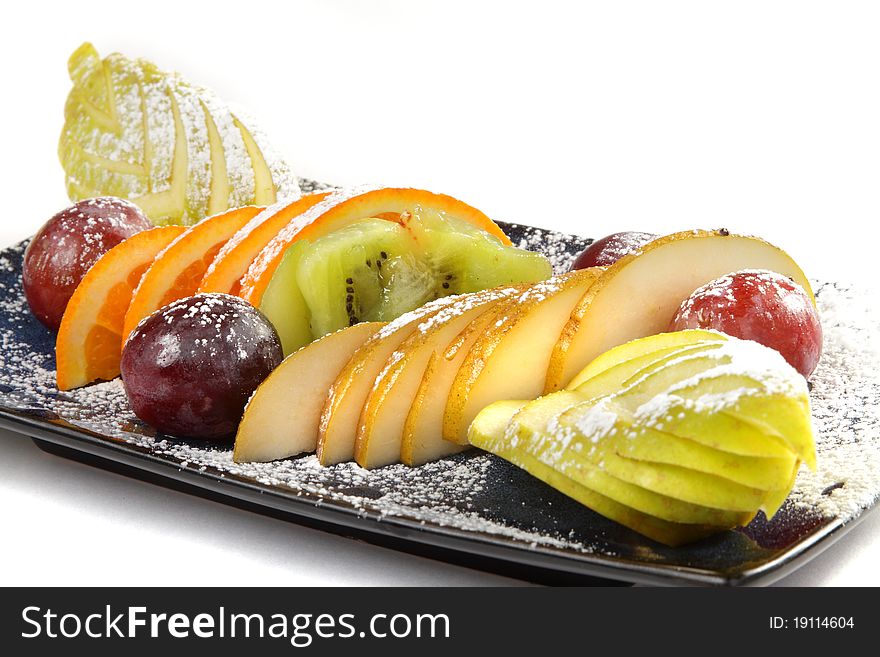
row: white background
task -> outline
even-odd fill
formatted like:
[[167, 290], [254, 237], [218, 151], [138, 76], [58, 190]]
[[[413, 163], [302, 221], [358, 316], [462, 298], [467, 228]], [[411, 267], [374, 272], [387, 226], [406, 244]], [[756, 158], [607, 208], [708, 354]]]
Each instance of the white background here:
[[[594, 236], [629, 228], [660, 233], [686, 228], [722, 226], [763, 236], [790, 251], [812, 278], [875, 278], [880, 194], [880, 13], [871, 2], [498, 2], [192, 2], [147, 0], [131, 3], [78, 1], [60, 4], [7, 3], [0, 31], [2, 120], [0, 245], [24, 239], [67, 202], [55, 149], [69, 84], [65, 60], [83, 40], [91, 40], [103, 55], [116, 50], [174, 69], [251, 110], [298, 174], [336, 183], [382, 182], [422, 187], [455, 195], [500, 218]], [[483, 584], [513, 581], [384, 550], [247, 513], [44, 455], [22, 438], [1, 431], [0, 492], [4, 539], [0, 545], [0, 584]], [[870, 517], [850, 535], [784, 584], [880, 584], [880, 567], [870, 553], [880, 548], [880, 517]]]

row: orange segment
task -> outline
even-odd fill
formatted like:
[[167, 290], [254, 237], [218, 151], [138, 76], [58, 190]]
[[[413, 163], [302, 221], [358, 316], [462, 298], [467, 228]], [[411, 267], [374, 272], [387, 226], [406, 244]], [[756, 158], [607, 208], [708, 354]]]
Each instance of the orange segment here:
[[167, 226], [148, 230], [128, 238], [103, 255], [86, 274], [74, 292], [63, 315], [56, 342], [57, 384], [59, 389], [68, 390], [85, 385], [99, 379], [110, 380], [119, 375], [123, 321], [134, 291], [142, 275], [161, 251], [188, 229], [181, 226]]
[[157, 256], [141, 279], [127, 308], [121, 330], [122, 344], [141, 320], [168, 303], [194, 294], [206, 270], [227, 241], [252, 219], [262, 211], [262, 207], [246, 206], [210, 217], [194, 225], [172, 242]]
[[242, 278], [238, 295], [258, 307], [273, 275], [289, 246], [302, 239], [313, 239], [363, 218], [376, 217], [399, 222], [401, 214], [413, 211], [418, 206], [443, 212], [454, 218], [466, 221], [497, 237], [506, 245], [512, 244], [500, 227], [482, 212], [450, 196], [409, 188], [381, 188], [359, 187], [352, 189], [336, 191], [316, 205], [290, 221], [265, 247], [255, 258]]
[[211, 263], [197, 287], [199, 292], [216, 292], [236, 294], [242, 277], [255, 257], [277, 233], [295, 217], [304, 212], [328, 196], [328, 192], [321, 192], [302, 197], [294, 202], [283, 201], [269, 207], [254, 217], [229, 239]]

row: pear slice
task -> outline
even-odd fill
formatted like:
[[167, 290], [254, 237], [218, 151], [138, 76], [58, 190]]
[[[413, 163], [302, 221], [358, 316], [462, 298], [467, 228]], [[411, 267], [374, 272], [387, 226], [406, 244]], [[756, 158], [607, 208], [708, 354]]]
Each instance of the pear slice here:
[[322, 465], [329, 465], [354, 460], [355, 444], [361, 413], [376, 379], [386, 361], [402, 342], [415, 332], [421, 324], [457, 300], [458, 296], [449, 296], [433, 301], [399, 317], [384, 326], [355, 351], [336, 377], [329, 389], [320, 417], [317, 446], [317, 454]]
[[320, 414], [331, 384], [357, 348], [385, 324], [378, 322], [358, 324], [327, 335], [295, 352], [284, 360], [257, 389], [247, 405], [236, 435], [233, 456], [234, 462], [266, 462], [316, 450]]
[[[797, 373], [792, 372], [792, 381], [798, 388], [791, 391], [776, 390], [768, 393], [764, 388], [759, 376], [728, 373], [706, 373], [694, 384], [677, 387], [673, 392], [675, 398], [683, 400], [685, 406], [704, 406], [711, 404], [732, 422], [738, 422], [766, 435], [769, 443], [778, 440], [814, 470], [816, 458], [809, 399], [805, 382]], [[672, 407], [677, 405], [672, 401], [666, 417], [672, 416], [669, 426], [673, 426], [676, 420]]]
[[[686, 347], [699, 345], [709, 342], [721, 342], [727, 339], [727, 335], [715, 331], [692, 329], [667, 333], [661, 333], [640, 339], [633, 340], [601, 354], [593, 360], [576, 375], [565, 387], [569, 389], [576, 389], [579, 385], [611, 368], [617, 369], [625, 365], [633, 366], [637, 364], [641, 366], [650, 364], [652, 355], [667, 355]], [[626, 377], [620, 377], [621, 383]], [[638, 371], [633, 367], [632, 372]]]
[[502, 401], [492, 404], [482, 411], [469, 430], [469, 439], [473, 445], [491, 452], [520, 467], [559, 491], [602, 515], [661, 543], [674, 547], [695, 541], [717, 532], [718, 526], [669, 522], [620, 503], [560, 473], [517, 446], [510, 446], [502, 439], [511, 418], [526, 402]]
[[[658, 423], [655, 427], [684, 437], [701, 436], [703, 440], [717, 436], [730, 445], [728, 450], [755, 456], [782, 456], [780, 446], [795, 453], [812, 469], [815, 465], [815, 446], [811, 424], [808, 393], [805, 381], [777, 352], [754, 342], [731, 339], [715, 350], [683, 356], [663, 366], [651, 365], [642, 377], [617, 394], [617, 400], [639, 416], [650, 415], [649, 422]], [[713, 423], [717, 421], [726, 423], [728, 432], [707, 431], [700, 425], [707, 413], [692, 413], [693, 408], [711, 410]], [[754, 446], [759, 452], [741, 451], [744, 446], [736, 444], [739, 437], [759, 434]]]
[[680, 304], [696, 289], [722, 275], [744, 269], [757, 268], [771, 270], [789, 277], [803, 287], [812, 298], [811, 286], [800, 267], [783, 251], [760, 239], [729, 234], [725, 231], [686, 231], [655, 240], [642, 247], [639, 253], [625, 256], [606, 269], [578, 303], [561, 333], [549, 363], [545, 392], [561, 389], [583, 368], [599, 355], [620, 344], [665, 331]]
[[[500, 301], [522, 292], [523, 287], [506, 287], [463, 295], [456, 301], [426, 321], [390, 355], [376, 379], [362, 410], [355, 447], [355, 460], [364, 468], [381, 467], [401, 460], [404, 425], [431, 356], [445, 348], [474, 318], [489, 311]], [[414, 459], [410, 449], [407, 454], [408, 465], [415, 465], [459, 451], [465, 447], [440, 439], [430, 446], [421, 443], [418, 458]]]
[[443, 419], [450, 391], [460, 367], [471, 347], [477, 340], [496, 321], [494, 317], [504, 309], [513, 307], [517, 302], [518, 296], [499, 300], [490, 312], [478, 314], [441, 350], [431, 354], [404, 422], [401, 449], [401, 460], [408, 465], [416, 465], [433, 460], [458, 444], [443, 440]]
[[[787, 482], [796, 463], [795, 454], [789, 451], [784, 456], [767, 458], [744, 456], [716, 449], [686, 438], [682, 438], [670, 433], [634, 424], [632, 417], [624, 407], [618, 406], [615, 411], [629, 429], [625, 437], [613, 439], [615, 454], [634, 460], [678, 466], [699, 472], [724, 478], [748, 487], [766, 491], [779, 489]], [[569, 407], [558, 419], [560, 425], [576, 425], [587, 417], [595, 403], [591, 401]], [[577, 444], [577, 437], [572, 444]]]
[[[769, 457], [786, 457], [792, 451], [809, 465], [815, 462], [814, 445], [809, 419], [809, 404], [805, 382], [777, 352], [753, 342], [729, 338], [710, 349], [691, 348], [674, 353], [652, 363], [622, 382], [613, 378], [615, 367], [580, 385], [578, 391], [589, 397], [614, 393], [615, 401], [630, 411], [638, 424], [694, 440], [714, 448], [746, 456]], [[711, 431], [704, 425], [707, 418], [712, 422]], [[607, 386], [602, 386], [604, 379], [612, 379]]]
[[494, 323], [478, 337], [464, 359], [451, 387], [444, 415], [443, 428], [444, 439], [461, 444], [467, 444], [467, 430], [470, 423], [483, 408], [495, 401], [506, 399], [534, 398], [540, 394], [545, 384], [544, 377], [553, 347], [574, 306], [590, 287], [601, 271], [597, 268], [571, 272], [536, 284], [519, 296], [516, 304], [502, 308], [496, 315]]
[[245, 125], [238, 118], [233, 116], [233, 123], [239, 130], [253, 170], [254, 188], [254, 205], [271, 206], [277, 200], [276, 187], [268, 164], [255, 138]]
[[673, 495], [660, 494], [607, 473], [602, 467], [586, 458], [582, 452], [585, 445], [579, 442], [575, 433], [562, 425], [559, 419], [581, 404], [578, 394], [562, 391], [538, 399], [523, 406], [510, 420], [504, 438], [511, 447], [524, 451], [538, 460], [581, 484], [623, 504], [662, 519], [674, 522], [705, 524], [732, 527], [751, 518], [751, 514], [740, 509], [732, 511], [684, 501]]
[[806, 387], [803, 379], [776, 351], [750, 341], [729, 337], [717, 342], [690, 343], [684, 336], [667, 338], [682, 345], [671, 351], [655, 338], [644, 339], [654, 346], [623, 345], [603, 357], [605, 364], [575, 390], [563, 390], [529, 402], [499, 402], [484, 409], [473, 422], [468, 433], [472, 442], [526, 468], [564, 492], [579, 491], [572, 484], [592, 491], [626, 507], [662, 520], [724, 529], [749, 522], [760, 509], [771, 518], [789, 494], [801, 460], [815, 456]]
[[200, 103], [204, 116], [210, 156], [210, 166], [209, 189], [206, 215], [212, 216], [224, 211], [229, 207], [230, 190], [225, 151], [221, 136], [216, 124], [204, 100], [200, 98]]
[[686, 357], [713, 350], [719, 348], [720, 342], [702, 342], [691, 345], [678, 347], [668, 347], [637, 357], [624, 361], [617, 366], [611, 367], [580, 383], [576, 386], [572, 385], [569, 389], [577, 390], [580, 395], [587, 399], [607, 395], [626, 388], [631, 385], [646, 377], [651, 373], [673, 361]]
[[599, 463], [599, 467], [615, 478], [679, 500], [713, 508], [754, 514], [755, 510], [763, 506], [767, 491], [741, 485], [723, 478], [688, 469], [680, 466], [635, 461], [608, 451]]
[[[542, 434], [546, 445], [536, 440], [537, 454], [543, 460], [568, 476], [577, 471], [575, 464], [580, 461], [589, 463], [616, 479], [690, 504], [729, 511], [752, 512], [760, 507], [764, 499], [766, 491], [742, 485], [721, 477], [691, 470], [682, 466], [634, 460], [617, 455], [616, 445], [621, 440], [639, 440], [633, 426], [622, 417], [612, 398], [608, 397], [589, 404], [587, 413], [581, 404], [560, 413], [550, 428]], [[538, 401], [554, 398], [554, 394]], [[569, 460], [568, 456], [574, 456], [576, 461]]]

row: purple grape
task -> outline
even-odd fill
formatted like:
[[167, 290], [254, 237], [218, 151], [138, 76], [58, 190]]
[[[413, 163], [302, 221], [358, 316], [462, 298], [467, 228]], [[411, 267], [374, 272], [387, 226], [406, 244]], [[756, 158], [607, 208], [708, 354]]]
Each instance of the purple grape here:
[[611, 265], [622, 257], [637, 250], [644, 244], [657, 238], [657, 235], [643, 232], [619, 232], [604, 237], [593, 242], [577, 257], [571, 266], [571, 270], [584, 269], [597, 266], [606, 267]]
[[121, 365], [122, 380], [129, 400], [136, 415], [163, 433], [184, 437], [208, 439], [221, 439], [234, 434], [246, 403], [256, 388], [282, 360], [282, 350], [276, 330], [259, 311], [241, 299], [228, 294], [200, 294], [173, 302], [144, 319], [132, 333], [123, 349]]
[[137, 206], [126, 200], [113, 197], [99, 197], [81, 201], [59, 212], [46, 222], [34, 237], [25, 252], [22, 270], [23, 289], [32, 312], [48, 329], [57, 330], [69, 300], [77, 286], [90, 268], [102, 255], [125, 239], [139, 232], [152, 228], [152, 224]]
[[787, 277], [771, 271], [743, 270], [719, 278], [697, 289], [680, 306], [669, 327], [670, 332], [688, 329], [714, 329], [739, 338], [758, 342], [779, 351], [786, 360], [807, 379], [817, 367], [822, 351], [823, 338], [820, 320], [812, 300], [802, 287]]

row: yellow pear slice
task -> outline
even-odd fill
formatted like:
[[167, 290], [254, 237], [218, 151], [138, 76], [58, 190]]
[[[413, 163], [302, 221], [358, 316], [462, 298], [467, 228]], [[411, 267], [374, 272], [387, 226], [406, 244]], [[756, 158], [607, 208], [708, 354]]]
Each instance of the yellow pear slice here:
[[[614, 393], [636, 383], [658, 369], [668, 365], [672, 361], [691, 356], [716, 349], [720, 346], [721, 342], [702, 342], [691, 345], [679, 347], [667, 347], [645, 355], [624, 361], [616, 366], [609, 368], [586, 380], [566, 388], [576, 390], [585, 398], [592, 398]], [[580, 375], [574, 379], [579, 380]]]
[[623, 480], [610, 474], [597, 462], [591, 462], [582, 451], [585, 445], [578, 440], [580, 436], [575, 432], [559, 430], [558, 419], [580, 405], [579, 395], [564, 390], [528, 403], [512, 417], [507, 428], [506, 439], [516, 450], [525, 452], [547, 465], [581, 484], [614, 500], [640, 511], [671, 522], [706, 524], [731, 527], [750, 519], [754, 512], [733, 511], [681, 500], [674, 496], [658, 493]]
[[[795, 454], [789, 450], [779, 457], [746, 456], [708, 446], [693, 440], [677, 436], [672, 433], [636, 425], [627, 409], [617, 405], [614, 410], [631, 432], [624, 437], [613, 441], [615, 453], [632, 460], [673, 465], [724, 478], [747, 487], [768, 491], [779, 489], [786, 483], [796, 462]], [[558, 419], [560, 425], [577, 425], [578, 421], [588, 417], [594, 403], [589, 401], [569, 407]], [[576, 444], [584, 437], [574, 435], [570, 444]]]
[[243, 141], [253, 169], [254, 185], [254, 204], [266, 206], [271, 205], [276, 202], [276, 189], [270, 168], [255, 138], [245, 125], [237, 118], [233, 116], [233, 123], [240, 130]]
[[639, 253], [623, 257], [604, 271], [578, 303], [562, 332], [551, 356], [544, 392], [559, 390], [570, 382], [580, 370], [602, 353], [625, 342], [665, 331], [681, 303], [697, 288], [725, 274], [745, 269], [767, 269], [789, 277], [803, 287], [812, 298], [811, 286], [800, 267], [782, 250], [760, 239], [729, 234], [725, 231], [686, 231], [655, 240], [642, 247]]
[[606, 351], [594, 359], [575, 376], [565, 387], [569, 389], [576, 389], [579, 385], [611, 368], [619, 368], [625, 364], [630, 367], [637, 365], [641, 367], [650, 362], [649, 356], [670, 354], [682, 348], [709, 342], [721, 342], [727, 339], [727, 335], [715, 331], [693, 329], [689, 330], [658, 334], [624, 343], [613, 350]]
[[233, 455], [234, 462], [266, 462], [316, 450], [320, 414], [333, 381], [354, 352], [384, 324], [379, 322], [365, 322], [327, 335], [290, 355], [265, 379], [248, 402], [236, 436]]
[[501, 300], [488, 312], [477, 315], [440, 351], [431, 354], [404, 423], [401, 447], [401, 460], [407, 465], [418, 465], [436, 459], [450, 448], [461, 447], [456, 443], [451, 443], [443, 439], [443, 418], [450, 390], [460, 367], [471, 347], [484, 332], [496, 321], [495, 316], [505, 308], [513, 307], [518, 301], [518, 296]]
[[[807, 389], [804, 379], [775, 351], [754, 342], [733, 339], [714, 351], [689, 354], [661, 367], [649, 366], [639, 380], [627, 386], [616, 395], [616, 400], [637, 415], [649, 413], [655, 416], [656, 428], [687, 438], [718, 443], [719, 449], [754, 456], [782, 456], [780, 449], [792, 451], [811, 468], [815, 468], [815, 448]], [[713, 406], [712, 431], [702, 426], [705, 414], [688, 411], [695, 405], [702, 407]], [[746, 369], [739, 364], [750, 360], [752, 364]]]
[[[355, 460], [364, 468], [381, 467], [401, 460], [404, 424], [431, 356], [442, 350], [476, 317], [490, 310], [500, 301], [521, 292], [523, 288], [506, 287], [463, 295], [456, 301], [426, 321], [391, 354], [377, 377], [362, 410], [355, 447]], [[422, 442], [418, 462], [409, 454], [408, 465], [416, 465], [423, 463], [422, 459], [429, 456], [431, 460], [462, 450], [463, 446], [440, 440], [430, 448]], [[439, 394], [435, 388], [431, 394]]]
[[510, 420], [526, 402], [518, 401], [500, 401], [492, 404], [482, 411], [469, 430], [469, 440], [474, 446], [487, 450], [522, 468], [542, 481], [600, 514], [652, 539], [667, 545], [676, 546], [692, 542], [718, 532], [722, 528], [708, 524], [694, 524], [671, 522], [640, 511], [619, 502], [553, 469], [517, 445], [513, 445], [504, 437]]
[[470, 423], [482, 409], [494, 401], [538, 397], [545, 385], [545, 375], [553, 348], [574, 307], [591, 286], [601, 270], [593, 268], [568, 273], [534, 285], [518, 297], [516, 303], [501, 308], [495, 315], [495, 322], [478, 337], [464, 359], [452, 384], [444, 413], [443, 430], [444, 439], [461, 444], [467, 444], [467, 430]]
[[457, 300], [455, 295], [433, 301], [397, 318], [380, 329], [353, 353], [331, 385], [321, 412], [316, 453], [322, 465], [329, 465], [354, 460], [355, 444], [361, 413], [376, 379], [386, 361], [402, 342], [417, 330], [420, 324]]

